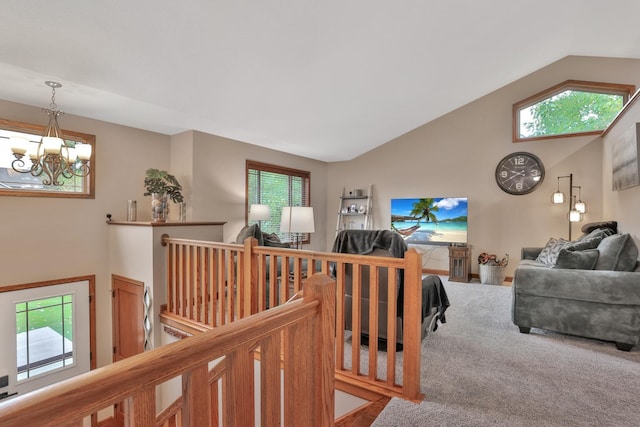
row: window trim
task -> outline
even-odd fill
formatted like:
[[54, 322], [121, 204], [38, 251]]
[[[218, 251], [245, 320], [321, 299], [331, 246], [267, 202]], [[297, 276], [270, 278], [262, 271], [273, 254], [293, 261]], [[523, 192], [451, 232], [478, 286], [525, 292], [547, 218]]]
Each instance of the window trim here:
[[[250, 160], [246, 159], [245, 178], [245, 224], [248, 224], [249, 202], [249, 171], [250, 169], [287, 175], [300, 177], [300, 178], [308, 180], [307, 199], [308, 204], [306, 206], [311, 207], [311, 172], [302, 170], [270, 164]], [[299, 242], [302, 244], [310, 244], [310, 233], [305, 233], [305, 239]], [[288, 244], [292, 242], [284, 242]]]
[[581, 132], [553, 135], [549, 135], [529, 137], [521, 137], [519, 132], [520, 124], [520, 111], [543, 100], [551, 97], [567, 90], [572, 90], [606, 94], [620, 95], [623, 96], [623, 108], [635, 92], [636, 88], [634, 85], [576, 80], [567, 80], [563, 82], [544, 90], [518, 102], [513, 104], [512, 127], [512, 142], [522, 142], [590, 135], [601, 135], [606, 129], [594, 131]]
[[[8, 189], [0, 188], [0, 196], [33, 197], [73, 198], [76, 199], [95, 199], [96, 149], [96, 136], [69, 130], [61, 129], [66, 139], [74, 140], [92, 145], [92, 150], [91, 157], [88, 163], [91, 169], [91, 173], [86, 177], [85, 192], [81, 193], [63, 192], [58, 192], [42, 190], [33, 190], [29, 191], [13, 189]], [[27, 132], [39, 135], [44, 134], [46, 126], [17, 121], [0, 118], [0, 128], [12, 131], [21, 132]]]

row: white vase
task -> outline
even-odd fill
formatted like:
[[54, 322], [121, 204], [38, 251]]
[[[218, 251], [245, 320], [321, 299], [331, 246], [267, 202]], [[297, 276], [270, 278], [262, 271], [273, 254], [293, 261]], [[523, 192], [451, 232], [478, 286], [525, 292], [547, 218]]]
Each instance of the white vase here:
[[168, 218], [169, 212], [168, 202], [168, 198], [167, 194], [155, 193], [151, 193], [151, 212], [152, 222], [166, 222]]

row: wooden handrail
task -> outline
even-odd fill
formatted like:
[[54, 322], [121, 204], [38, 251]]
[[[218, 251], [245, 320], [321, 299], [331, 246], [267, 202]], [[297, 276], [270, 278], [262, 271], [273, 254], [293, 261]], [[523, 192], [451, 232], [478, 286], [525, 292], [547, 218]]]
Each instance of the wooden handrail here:
[[[168, 314], [160, 316], [175, 322], [177, 316], [206, 327], [216, 327], [284, 303], [301, 290], [303, 281], [307, 275], [319, 272], [336, 277], [336, 295], [345, 295], [345, 266], [350, 265], [354, 271], [352, 307], [352, 337], [360, 337], [361, 310], [359, 292], [365, 284], [361, 284], [360, 271], [366, 266], [370, 273], [370, 296], [369, 319], [376, 319], [383, 314], [378, 312], [377, 276], [388, 273], [389, 291], [387, 297], [387, 342], [396, 343], [397, 272], [404, 272], [403, 319], [403, 351], [402, 384], [396, 384], [396, 354], [393, 350], [381, 355], [378, 351], [378, 322], [370, 321], [368, 356], [369, 366], [361, 366], [360, 352], [365, 350], [358, 339], [352, 339], [351, 359], [345, 361], [345, 307], [343, 298], [336, 299], [336, 373], [342, 380], [368, 388], [378, 389], [388, 396], [420, 400], [420, 382], [422, 271], [420, 255], [413, 248], [407, 251], [404, 258], [325, 252], [258, 246], [256, 239], [249, 238], [242, 244], [218, 243], [168, 237], [164, 239], [168, 246]], [[386, 358], [387, 372], [381, 376], [376, 373], [379, 358]]]
[[[80, 425], [83, 417], [124, 400], [128, 400], [130, 410], [127, 416], [131, 426], [156, 426], [155, 386], [181, 374], [183, 382], [182, 426], [210, 425], [210, 414], [207, 363], [221, 357], [225, 357], [225, 366], [223, 394], [228, 401], [222, 405], [224, 424], [230, 426], [253, 425], [253, 360], [250, 350], [262, 345], [261, 351], [272, 357], [280, 358], [280, 345], [273, 345], [274, 340], [284, 331], [285, 395], [292, 401], [285, 406], [284, 419], [286, 425], [333, 425], [332, 361], [335, 293], [334, 281], [325, 275], [314, 275], [305, 284], [305, 297], [186, 339], [135, 356], [0, 404], [0, 426], [47, 426]], [[269, 409], [274, 414], [267, 419], [280, 421], [279, 399], [278, 405]], [[262, 396], [263, 411], [267, 411], [265, 403], [274, 396]], [[300, 383], [307, 387], [304, 393], [299, 391]], [[263, 364], [262, 369], [274, 367]]]

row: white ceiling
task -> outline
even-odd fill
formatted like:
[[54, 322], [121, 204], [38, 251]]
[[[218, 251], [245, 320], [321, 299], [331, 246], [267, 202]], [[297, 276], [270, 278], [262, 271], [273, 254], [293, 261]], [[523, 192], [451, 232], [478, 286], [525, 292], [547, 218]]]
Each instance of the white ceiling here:
[[410, 0], [136, 0], [88, 1], [0, 0], [0, 98], [40, 107], [49, 105], [51, 93], [44, 80], [54, 80], [64, 84], [55, 97], [59, 108], [68, 113], [168, 134], [193, 129], [325, 161], [349, 160], [569, 54], [640, 58], [640, 0], [535, 0]]

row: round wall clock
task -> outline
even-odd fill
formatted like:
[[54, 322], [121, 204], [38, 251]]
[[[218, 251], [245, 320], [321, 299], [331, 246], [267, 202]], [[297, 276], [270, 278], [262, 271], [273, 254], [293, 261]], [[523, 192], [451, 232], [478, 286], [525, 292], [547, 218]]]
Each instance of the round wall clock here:
[[498, 163], [495, 173], [496, 182], [501, 189], [509, 194], [518, 195], [522, 195], [527, 194], [533, 191], [543, 182], [545, 171], [541, 160], [536, 156], [530, 153], [524, 152], [515, 152], [506, 156]]

